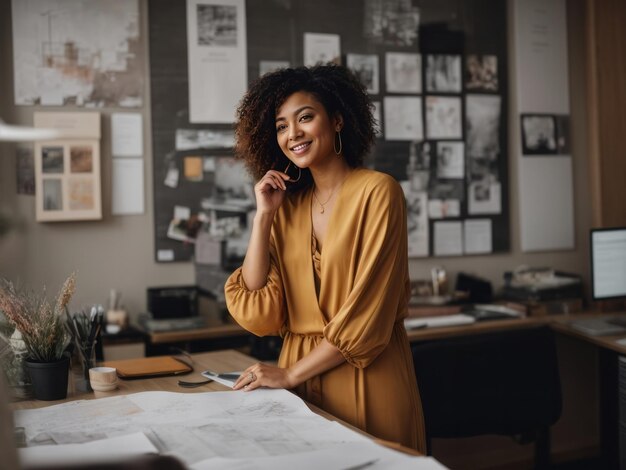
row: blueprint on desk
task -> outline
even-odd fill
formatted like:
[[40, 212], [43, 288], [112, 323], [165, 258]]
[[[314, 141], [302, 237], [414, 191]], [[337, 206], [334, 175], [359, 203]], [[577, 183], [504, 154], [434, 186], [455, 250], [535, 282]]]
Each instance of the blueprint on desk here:
[[[193, 469], [232, 468], [293, 468], [293, 462], [309, 459], [326, 470], [361, 466], [367, 463], [367, 469], [397, 468], [438, 469], [444, 468], [432, 458], [409, 456], [386, 448], [336, 422], [330, 421], [312, 412], [300, 398], [285, 390], [260, 389], [250, 392], [235, 391], [199, 393], [147, 392], [89, 400], [76, 401], [33, 410], [19, 410], [15, 412], [15, 425], [24, 428], [27, 446], [50, 444], [60, 445], [81, 443], [143, 432], [161, 454], [172, 454]], [[298, 468], [307, 468], [298, 463]]]

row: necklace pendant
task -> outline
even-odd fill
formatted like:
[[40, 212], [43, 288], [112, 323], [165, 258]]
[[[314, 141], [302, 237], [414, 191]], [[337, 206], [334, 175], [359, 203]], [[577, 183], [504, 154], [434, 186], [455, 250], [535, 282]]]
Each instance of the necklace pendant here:
[[322, 215], [325, 211], [326, 210], [322, 207], [320, 211], [320, 212]]

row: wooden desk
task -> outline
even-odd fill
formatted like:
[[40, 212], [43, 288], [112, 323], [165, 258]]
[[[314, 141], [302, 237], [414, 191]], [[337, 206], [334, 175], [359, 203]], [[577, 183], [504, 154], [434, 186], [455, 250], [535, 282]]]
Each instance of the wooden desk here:
[[181, 342], [209, 339], [223, 338], [245, 336], [251, 334], [237, 324], [224, 324], [224, 325], [200, 328], [184, 330], [161, 332], [154, 332], [148, 333], [150, 342], [154, 344], [159, 344]]

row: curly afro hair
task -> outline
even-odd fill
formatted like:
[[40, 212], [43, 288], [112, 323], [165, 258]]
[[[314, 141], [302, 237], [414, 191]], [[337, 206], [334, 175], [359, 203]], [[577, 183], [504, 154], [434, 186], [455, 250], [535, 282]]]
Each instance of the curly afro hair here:
[[[282, 171], [288, 166], [289, 161], [280, 148], [277, 141], [275, 123], [276, 112], [289, 96], [298, 91], [311, 93], [324, 107], [330, 117], [340, 114], [343, 118], [342, 139], [342, 153], [349, 166], [353, 168], [361, 166], [375, 139], [374, 120], [372, 114], [373, 106], [364, 86], [349, 69], [339, 65], [329, 64], [310, 67], [289, 68], [266, 74], [253, 82], [239, 104], [237, 111], [235, 156], [244, 160], [248, 169], [256, 180], [260, 179], [269, 169], [276, 169]], [[295, 192], [313, 184], [309, 169], [303, 169], [300, 180], [296, 183], [288, 186], [289, 191]]]

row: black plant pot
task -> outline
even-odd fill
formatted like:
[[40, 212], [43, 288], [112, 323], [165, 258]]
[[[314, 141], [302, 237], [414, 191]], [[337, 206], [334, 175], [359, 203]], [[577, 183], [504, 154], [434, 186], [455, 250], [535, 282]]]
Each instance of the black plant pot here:
[[65, 399], [67, 395], [69, 363], [69, 357], [65, 357], [58, 361], [46, 363], [32, 361], [27, 359], [25, 363], [26, 368], [31, 378], [33, 389], [33, 394], [36, 399], [47, 401]]

